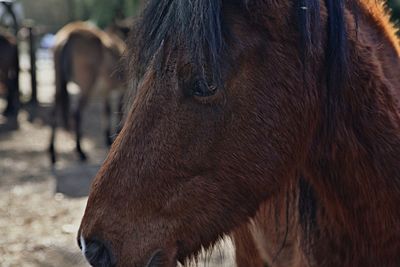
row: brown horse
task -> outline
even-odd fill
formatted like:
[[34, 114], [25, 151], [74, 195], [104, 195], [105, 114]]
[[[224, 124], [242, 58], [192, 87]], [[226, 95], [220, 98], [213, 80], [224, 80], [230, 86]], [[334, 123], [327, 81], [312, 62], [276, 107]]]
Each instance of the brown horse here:
[[19, 105], [19, 62], [17, 41], [15, 37], [8, 33], [4, 31], [0, 31], [0, 83], [4, 86], [1, 86], [5, 89], [7, 98], [7, 106], [4, 111], [4, 115], [8, 117], [16, 117], [18, 113]]
[[349, 1], [341, 0], [229, 0], [207, 1], [151, 0], [136, 28], [130, 46], [131, 73], [138, 84], [124, 127], [114, 143], [107, 159], [93, 182], [85, 213], [79, 232], [79, 242], [84, 254], [93, 266], [176, 266], [178, 261], [184, 263], [196, 257], [201, 248], [211, 248], [223, 235], [233, 235], [237, 250], [238, 266], [349, 266], [400, 266], [400, 43], [380, 1], [372, 0]]
[[102, 90], [105, 96], [105, 114], [108, 122], [105, 132], [107, 145], [111, 145], [111, 118], [110, 95], [112, 90], [120, 89], [124, 87], [124, 74], [122, 70], [118, 68], [119, 62], [125, 49], [125, 44], [117, 35], [105, 33], [96, 27], [84, 22], [76, 22], [67, 25], [58, 32], [56, 36], [56, 44], [54, 50], [54, 56], [56, 80], [56, 88], [55, 105], [52, 114], [52, 131], [49, 150], [51, 155], [52, 163], [56, 163], [56, 155], [54, 146], [57, 115], [59, 111], [61, 111], [64, 123], [67, 128], [69, 127], [69, 96], [67, 90], [67, 86], [68, 82], [75, 82], [80, 88], [81, 92], [77, 107], [73, 114], [75, 120], [76, 148], [81, 160], [85, 160], [86, 156], [81, 147], [80, 140], [82, 135], [81, 124], [81, 114], [95, 88]]

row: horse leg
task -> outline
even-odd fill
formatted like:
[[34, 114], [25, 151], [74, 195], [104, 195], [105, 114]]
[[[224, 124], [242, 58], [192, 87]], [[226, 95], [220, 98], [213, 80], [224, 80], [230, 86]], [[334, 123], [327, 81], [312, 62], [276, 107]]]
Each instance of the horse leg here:
[[14, 117], [16, 118], [18, 114], [19, 104], [19, 97], [18, 82], [15, 77], [7, 78], [5, 84], [7, 88], [7, 106], [3, 114], [7, 117]]
[[64, 80], [60, 85], [61, 86], [56, 88], [55, 102], [50, 115], [51, 132], [49, 150], [50, 155], [51, 159], [51, 163], [54, 165], [57, 161], [55, 149], [55, 138], [56, 134], [57, 122], [59, 111], [62, 115], [62, 118], [64, 123], [64, 127], [67, 129], [70, 127], [68, 122], [69, 118], [69, 97], [67, 89], [67, 84]]
[[244, 224], [235, 230], [232, 235], [235, 247], [236, 263], [237, 267], [246, 267], [250, 266], [255, 267], [264, 267], [268, 266], [263, 260], [260, 255], [255, 243], [251, 232], [248, 225]]
[[52, 164], [54, 165], [56, 163], [55, 140], [56, 131], [59, 112], [62, 116], [63, 123], [65, 128], [68, 129], [69, 127], [69, 105], [70, 103], [69, 98], [69, 94], [67, 88], [68, 80], [62, 67], [63, 66], [62, 61], [62, 50], [57, 49], [54, 54], [55, 78], [55, 99], [53, 108], [51, 114], [51, 133], [49, 149]]
[[56, 103], [51, 113], [51, 134], [50, 139], [49, 152], [51, 160], [52, 165], [54, 165], [55, 164], [57, 159], [56, 160], [55, 143], [55, 138], [57, 123], [57, 112], [58, 108]]
[[13, 46], [13, 58], [12, 65], [10, 65], [8, 70], [4, 73], [7, 90], [7, 106], [3, 114], [7, 117], [17, 118], [20, 106], [19, 91], [19, 59], [18, 48]]
[[87, 156], [86, 155], [83, 151], [81, 147], [82, 128], [81, 127], [82, 116], [82, 112], [87, 103], [89, 96], [88, 92], [91, 90], [86, 90], [88, 91], [82, 91], [82, 94], [79, 100], [77, 108], [75, 112], [74, 113], [75, 125], [76, 145], [76, 150], [79, 156], [81, 161], [85, 161], [87, 160]]
[[111, 133], [112, 123], [112, 112], [110, 102], [110, 97], [108, 93], [105, 98], [105, 107], [104, 111], [105, 115], [106, 127], [105, 131], [106, 143], [107, 146], [111, 146], [115, 138], [120, 132], [122, 129], [123, 122], [123, 118], [124, 112], [123, 114], [124, 104], [124, 98], [125, 94], [123, 93], [119, 96], [118, 101], [118, 120], [114, 134]]

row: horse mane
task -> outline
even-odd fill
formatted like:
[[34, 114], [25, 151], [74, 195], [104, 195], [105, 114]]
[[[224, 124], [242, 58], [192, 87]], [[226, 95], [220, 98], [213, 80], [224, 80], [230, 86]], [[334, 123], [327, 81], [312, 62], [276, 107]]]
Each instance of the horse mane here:
[[[179, 45], [184, 46], [192, 57], [194, 65], [202, 67], [204, 73], [206, 63], [212, 74], [213, 82], [221, 81], [221, 69], [220, 65], [221, 55], [225, 47], [224, 38], [225, 31], [222, 11], [223, 1], [212, 1], [194, 0], [189, 2], [178, 0], [150, 0], [139, 22], [136, 26], [138, 55], [133, 55], [138, 66], [146, 67], [156, 53], [160, 46], [167, 42], [170, 49], [174, 49]], [[328, 40], [326, 50], [327, 57], [326, 62], [329, 88], [337, 88], [339, 83], [343, 82], [346, 71], [346, 30], [344, 14], [346, 0], [325, 0], [328, 12]], [[304, 52], [303, 59], [307, 57], [320, 42], [320, 27], [319, 0], [296, 0], [296, 7], [298, 14], [298, 25], [302, 40], [301, 45]], [[248, 6], [250, 2], [255, 2], [255, 5], [265, 5], [264, 1], [238, 0], [231, 3], [240, 5], [249, 11]], [[332, 94], [337, 93], [332, 89]]]
[[381, 30], [381, 31], [397, 53], [400, 56], [400, 42], [399, 35], [400, 31], [390, 20], [390, 12], [384, 2], [380, 0], [364, 0], [362, 7], [365, 13], [368, 13], [375, 23]]
[[150, 61], [161, 45], [168, 42], [168, 47], [173, 50], [179, 45], [187, 49], [192, 58], [191, 59], [196, 66], [202, 67], [202, 74], [205, 75], [205, 67], [206, 63], [212, 72], [212, 80], [215, 82], [220, 81], [220, 59], [224, 44], [223, 40], [222, 19], [222, 1], [196, 0], [190, 2], [179, 0], [150, 0], [137, 27], [140, 41], [139, 46], [140, 55], [138, 61], [139, 66], [147, 66]]
[[[351, 34], [350, 29], [345, 20], [347, 15], [346, 6], [354, 19], [355, 39], [358, 38], [359, 23], [358, 19], [362, 16], [372, 21], [394, 52], [400, 57], [400, 41], [397, 34], [398, 30], [390, 20], [390, 13], [383, 1], [377, 0], [356, 0], [353, 2], [348, 1], [346, 2], [332, 0], [337, 5], [328, 12], [328, 42], [326, 48], [327, 55], [325, 65], [328, 72], [326, 82], [327, 90], [323, 104], [326, 106], [325, 115], [325, 122], [328, 126], [323, 134], [328, 138], [333, 136], [336, 128], [335, 115], [342, 99], [343, 90], [349, 77], [347, 72], [341, 71], [350, 68], [351, 62], [347, 62], [348, 52], [348, 42], [346, 37]], [[323, 209], [317, 196], [315, 188], [307, 181], [307, 177], [300, 177], [298, 181], [298, 193], [297, 204], [299, 215], [299, 225], [302, 235], [302, 245], [307, 258], [313, 249], [313, 234], [317, 233], [321, 230], [318, 225], [316, 215], [319, 209]], [[303, 36], [316, 33], [305, 27], [303, 22]], [[302, 44], [306, 46], [305, 42], [311, 43], [312, 37], [308, 37]], [[331, 25], [335, 20], [341, 22], [336, 25]], [[329, 153], [329, 147], [325, 153]], [[313, 3], [318, 1], [309, 0]], [[353, 21], [348, 19], [347, 23]]]
[[[138, 55], [137, 62], [139, 66], [146, 66], [163, 43], [167, 41], [169, 46], [172, 50], [178, 45], [183, 45], [188, 51], [192, 58], [194, 64], [202, 67], [203, 73], [206, 66], [211, 70], [214, 82], [221, 81], [221, 72], [220, 61], [224, 46], [224, 27], [222, 9], [223, 1], [209, 1], [195, 0], [188, 2], [180, 0], [150, 0], [136, 28], [140, 54]], [[400, 46], [394, 25], [390, 22], [388, 13], [382, 0], [324, 0], [326, 5], [328, 14], [327, 29], [327, 43], [325, 48], [326, 58], [327, 88], [328, 86], [327, 99], [340, 99], [340, 89], [346, 80], [347, 58], [347, 38], [348, 33], [345, 20], [346, 6], [350, 7], [355, 13], [359, 12], [356, 7], [359, 6], [367, 11], [381, 28], [400, 55]], [[320, 24], [320, 7], [319, 0], [296, 0], [295, 5], [298, 15], [298, 29], [301, 34], [301, 43], [303, 54], [303, 62], [321, 43]], [[248, 0], [232, 1], [245, 7], [254, 1], [257, 5], [266, 4], [261, 1]]]

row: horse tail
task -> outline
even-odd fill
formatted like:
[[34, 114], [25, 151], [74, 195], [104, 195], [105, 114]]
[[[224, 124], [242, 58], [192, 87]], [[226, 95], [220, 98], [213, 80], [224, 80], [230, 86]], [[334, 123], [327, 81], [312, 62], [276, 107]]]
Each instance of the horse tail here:
[[70, 98], [67, 89], [67, 85], [69, 78], [70, 61], [69, 52], [69, 42], [68, 39], [65, 43], [58, 46], [55, 51], [54, 57], [55, 69], [56, 89], [55, 108], [60, 110], [64, 127], [67, 129], [69, 128], [69, 118], [70, 102]]

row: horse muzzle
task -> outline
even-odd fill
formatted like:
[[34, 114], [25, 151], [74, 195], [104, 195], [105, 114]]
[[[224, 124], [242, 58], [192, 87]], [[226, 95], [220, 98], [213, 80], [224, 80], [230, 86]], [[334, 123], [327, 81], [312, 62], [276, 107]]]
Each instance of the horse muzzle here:
[[[116, 259], [112, 253], [110, 247], [104, 242], [98, 239], [94, 238], [89, 240], [85, 240], [83, 236], [79, 234], [78, 243], [81, 249], [82, 253], [90, 265], [94, 267], [116, 267], [117, 263]], [[177, 267], [177, 261], [173, 255], [173, 257], [164, 251], [160, 249], [154, 252], [151, 256], [147, 263], [144, 267]]]
[[85, 240], [81, 234], [78, 241], [78, 242], [84, 256], [91, 266], [96, 267], [112, 267], [116, 266], [116, 260], [111, 251], [108, 245], [100, 240], [97, 239]]

